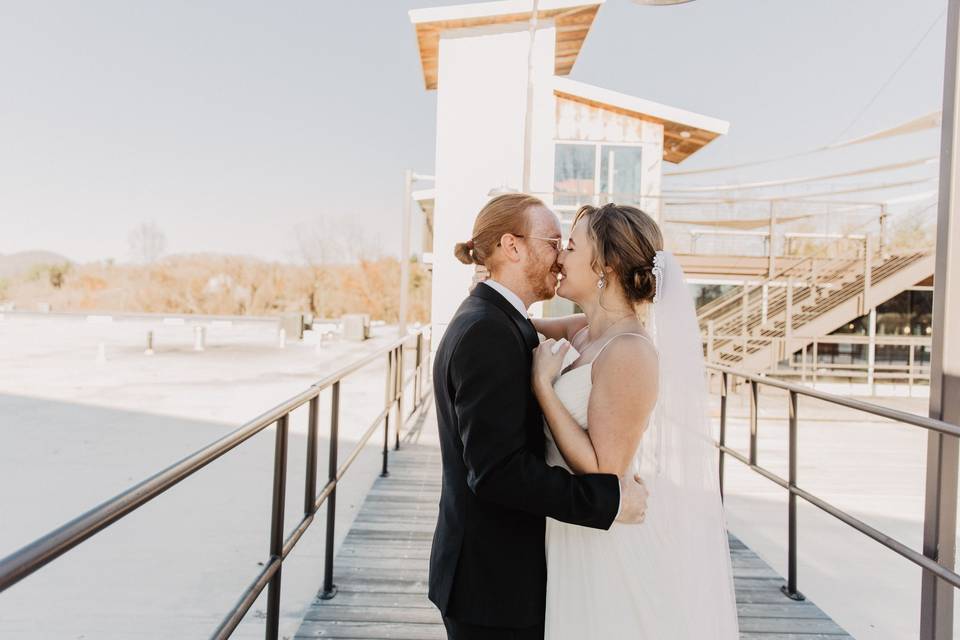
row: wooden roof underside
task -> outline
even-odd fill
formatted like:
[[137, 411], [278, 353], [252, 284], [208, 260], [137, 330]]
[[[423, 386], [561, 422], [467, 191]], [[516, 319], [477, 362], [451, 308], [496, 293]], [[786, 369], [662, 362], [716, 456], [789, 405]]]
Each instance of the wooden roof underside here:
[[607, 111], [663, 125], [664, 129], [664, 139], [663, 160], [673, 163], [680, 163], [718, 137], [720, 134], [684, 124], [670, 121], [648, 114], [600, 102], [558, 90], [554, 92], [558, 97]]
[[[585, 39], [588, 34], [600, 5], [595, 4], [575, 7], [542, 10], [538, 11], [538, 20], [553, 19], [556, 29], [555, 75], [566, 75], [570, 73]], [[449, 20], [416, 24], [416, 32], [426, 90], [433, 90], [437, 88], [440, 31], [452, 29], [477, 27], [529, 21], [530, 16], [529, 12], [464, 19]]]

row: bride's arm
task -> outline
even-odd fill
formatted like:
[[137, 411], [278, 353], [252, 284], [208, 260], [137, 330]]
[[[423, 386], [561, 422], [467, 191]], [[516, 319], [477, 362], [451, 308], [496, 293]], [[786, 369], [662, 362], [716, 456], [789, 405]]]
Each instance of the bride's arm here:
[[547, 337], [545, 338], [558, 340], [564, 338], [568, 340], [572, 340], [573, 336], [585, 326], [587, 322], [585, 314], [580, 313], [566, 316], [550, 318], [533, 318], [531, 319], [537, 331]]
[[578, 474], [610, 473], [622, 476], [627, 472], [656, 401], [658, 388], [657, 354], [648, 341], [637, 336], [619, 335], [615, 348], [607, 349], [595, 359], [591, 368], [592, 383], [588, 408], [588, 432], [579, 425], [556, 394], [552, 384], [559, 373], [566, 347], [552, 354], [553, 340], [544, 341], [534, 352], [532, 378], [533, 389], [558, 448], [571, 470]]
[[596, 454], [599, 472], [623, 475], [629, 468], [649, 420], [658, 396], [658, 359], [656, 351], [648, 341], [638, 336], [623, 335], [596, 359], [592, 368], [592, 384], [588, 408], [589, 437]]

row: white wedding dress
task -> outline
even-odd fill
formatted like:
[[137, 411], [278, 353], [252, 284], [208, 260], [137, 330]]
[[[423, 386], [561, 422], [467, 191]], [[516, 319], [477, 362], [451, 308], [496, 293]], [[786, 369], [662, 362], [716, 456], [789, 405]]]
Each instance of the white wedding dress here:
[[[716, 478], [715, 450], [709, 439], [709, 423], [695, 429], [679, 428], [675, 420], [689, 421], [690, 396], [683, 402], [684, 393], [664, 392], [663, 385], [680, 372], [666, 364], [661, 340], [654, 342], [660, 351], [661, 391], [657, 408], [634, 459], [632, 472], [640, 472], [650, 493], [645, 523], [637, 525], [614, 524], [607, 532], [546, 519], [547, 598], [544, 640], [736, 640], [739, 634], [728, 546]], [[587, 429], [587, 412], [591, 389], [592, 361], [564, 372], [553, 385], [560, 400], [582, 428]], [[547, 463], [569, 470], [545, 422]], [[687, 393], [696, 394], [701, 390], [695, 382], [683, 385]], [[616, 335], [600, 349], [617, 348]], [[695, 354], [691, 349], [686, 352], [691, 361]]]

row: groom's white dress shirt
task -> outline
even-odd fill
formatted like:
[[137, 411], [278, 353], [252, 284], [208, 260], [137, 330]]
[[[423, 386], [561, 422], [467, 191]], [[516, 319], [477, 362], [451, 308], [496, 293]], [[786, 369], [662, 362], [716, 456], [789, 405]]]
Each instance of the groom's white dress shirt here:
[[519, 296], [502, 284], [492, 279], [488, 279], [482, 282], [494, 289], [516, 308], [524, 317], [529, 317], [528, 311]]
[[[527, 309], [518, 295], [502, 284], [492, 279], [488, 278], [482, 282], [497, 292], [509, 302], [525, 317], [529, 317]], [[619, 499], [617, 517], [619, 517], [620, 510], [622, 507], [622, 494]]]

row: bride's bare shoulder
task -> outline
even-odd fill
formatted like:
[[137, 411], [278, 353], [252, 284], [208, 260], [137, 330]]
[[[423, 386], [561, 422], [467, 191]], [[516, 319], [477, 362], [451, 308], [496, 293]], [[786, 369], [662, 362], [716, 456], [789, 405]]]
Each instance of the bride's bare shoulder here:
[[630, 333], [616, 334], [594, 359], [593, 364], [594, 383], [600, 377], [616, 381], [619, 385], [640, 383], [645, 389], [649, 389], [651, 380], [656, 384], [659, 360], [657, 351], [651, 339], [644, 333]]

